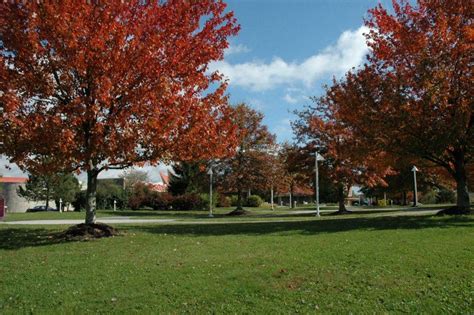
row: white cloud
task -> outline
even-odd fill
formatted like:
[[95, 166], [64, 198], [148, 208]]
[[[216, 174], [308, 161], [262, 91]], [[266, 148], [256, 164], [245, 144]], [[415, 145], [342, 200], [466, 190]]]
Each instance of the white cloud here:
[[239, 44], [235, 45], [231, 44], [225, 51], [225, 56], [233, 55], [237, 54], [246, 53], [250, 52], [250, 49], [246, 46], [242, 44]]
[[290, 138], [292, 134], [291, 121], [288, 117], [284, 119], [280, 120], [273, 129], [273, 131], [277, 136], [280, 139], [288, 139]]
[[284, 100], [289, 103], [291, 104], [295, 104], [299, 101], [298, 100], [297, 98], [292, 96], [291, 94], [287, 93], [286, 93], [284, 97]]
[[362, 26], [355, 31], [349, 30], [342, 33], [335, 44], [327, 47], [320, 52], [298, 63], [294, 61], [288, 62], [279, 57], [275, 57], [270, 63], [265, 63], [260, 61], [256, 61], [237, 64], [232, 64], [226, 61], [213, 62], [210, 66], [211, 71], [219, 70], [222, 73], [229, 79], [231, 84], [250, 89], [254, 91], [262, 91], [272, 89], [279, 85], [301, 83], [310, 86], [317, 80], [328, 75], [341, 75], [353, 67], [360, 65], [368, 51], [368, 48], [363, 33], [369, 32], [366, 26]]
[[4, 176], [5, 177], [26, 177], [25, 173], [21, 171], [17, 165], [15, 164], [9, 163], [7, 159], [3, 156], [1, 156], [0, 159], [0, 175]]

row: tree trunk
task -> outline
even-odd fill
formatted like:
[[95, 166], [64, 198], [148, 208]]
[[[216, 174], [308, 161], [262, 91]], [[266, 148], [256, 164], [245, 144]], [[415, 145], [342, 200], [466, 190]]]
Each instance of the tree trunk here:
[[457, 197], [457, 202], [456, 207], [460, 213], [469, 213], [470, 209], [470, 201], [468, 188], [467, 181], [468, 183], [467, 177], [465, 161], [464, 157], [464, 153], [460, 152], [462, 153], [455, 154], [455, 164], [454, 162], [455, 170], [455, 174]]
[[85, 224], [94, 224], [96, 220], [96, 200], [97, 180], [98, 174], [97, 170], [93, 169], [87, 171], [87, 179], [86, 202], [86, 215]]
[[243, 210], [242, 203], [242, 190], [239, 186], [238, 191], [237, 202], [237, 206], [236, 210]]
[[405, 206], [407, 205], [407, 193], [404, 191], [403, 190], [402, 197], [402, 205]]
[[338, 211], [334, 213], [337, 214], [344, 214], [351, 213], [351, 211], [348, 211], [345, 206], [345, 196], [344, 187], [341, 183], [337, 188], [338, 206]]
[[346, 209], [345, 204], [345, 198], [344, 189], [342, 185], [341, 184], [338, 188], [338, 203], [339, 207], [338, 211], [340, 212], [344, 212], [348, 210]]

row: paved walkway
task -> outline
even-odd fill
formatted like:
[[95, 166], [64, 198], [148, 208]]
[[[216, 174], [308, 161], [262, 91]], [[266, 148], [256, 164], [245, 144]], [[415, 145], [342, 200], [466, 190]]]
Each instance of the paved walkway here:
[[[66, 220], [28, 220], [20, 221], [0, 222], [0, 224], [17, 225], [73, 225], [83, 223], [84, 221], [83, 219], [79, 219], [73, 220], [74, 219]], [[97, 222], [109, 224], [123, 224], [146, 223], [166, 223], [176, 221], [173, 219], [141, 219], [119, 218], [98, 218]]]

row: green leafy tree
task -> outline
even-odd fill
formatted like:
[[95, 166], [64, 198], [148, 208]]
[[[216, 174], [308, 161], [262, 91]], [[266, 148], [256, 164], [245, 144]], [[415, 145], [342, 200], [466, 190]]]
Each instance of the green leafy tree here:
[[58, 205], [61, 198], [66, 203], [74, 201], [76, 195], [80, 190], [80, 186], [78, 180], [71, 174], [57, 173], [59, 174], [41, 175], [30, 174], [27, 182], [24, 188], [20, 186], [18, 191], [19, 195], [29, 200], [36, 201], [44, 201], [47, 209], [49, 206], [50, 200], [56, 200]]
[[201, 193], [206, 191], [207, 184], [209, 183], [208, 177], [205, 171], [206, 169], [206, 163], [202, 162], [189, 162], [181, 161], [183, 162], [176, 163], [172, 166], [173, 172], [170, 173], [170, 178], [168, 190], [173, 196], [189, 193]]
[[128, 194], [124, 187], [120, 185], [115, 181], [109, 180], [99, 180], [97, 190], [97, 207], [100, 209], [113, 209], [114, 201], [116, 201], [117, 208], [122, 209], [127, 205], [128, 198]]
[[62, 200], [62, 205], [63, 207], [70, 204], [75, 200], [76, 196], [80, 191], [81, 187], [79, 182], [75, 176], [71, 174], [60, 174], [56, 176], [56, 177], [53, 183], [52, 196], [56, 203], [57, 207], [59, 207], [59, 201]]

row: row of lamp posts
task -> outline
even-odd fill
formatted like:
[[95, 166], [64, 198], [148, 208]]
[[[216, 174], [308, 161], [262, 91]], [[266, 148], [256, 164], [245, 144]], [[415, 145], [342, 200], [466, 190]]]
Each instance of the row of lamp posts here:
[[[324, 161], [324, 159], [317, 151], [315, 154], [315, 180], [316, 214], [317, 217], [320, 217], [319, 188], [319, 172], [318, 161]], [[211, 167], [210, 167], [207, 173], [210, 177], [210, 182], [209, 205], [209, 217], [212, 218], [213, 216], [213, 200], [212, 196], [213, 190], [213, 171]], [[413, 172], [414, 180], [414, 201], [413, 206], [418, 206], [417, 199], [417, 186], [416, 173], [419, 169], [415, 166], [410, 170]], [[271, 209], [274, 210], [273, 195], [273, 183], [271, 189]], [[115, 201], [114, 203], [114, 211], [115, 209]]]

